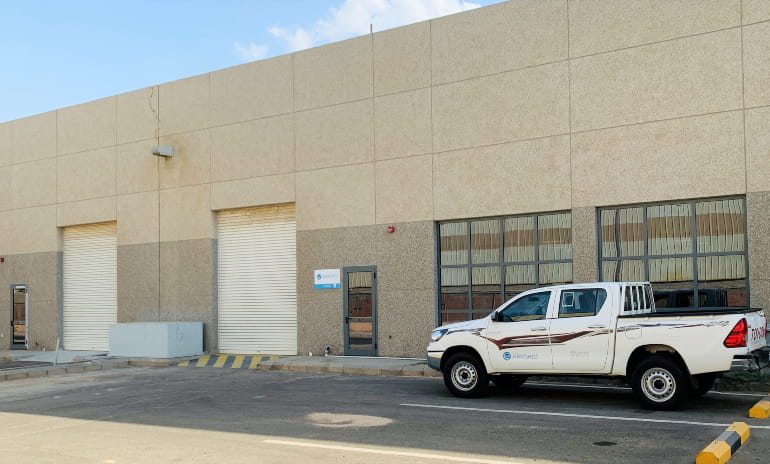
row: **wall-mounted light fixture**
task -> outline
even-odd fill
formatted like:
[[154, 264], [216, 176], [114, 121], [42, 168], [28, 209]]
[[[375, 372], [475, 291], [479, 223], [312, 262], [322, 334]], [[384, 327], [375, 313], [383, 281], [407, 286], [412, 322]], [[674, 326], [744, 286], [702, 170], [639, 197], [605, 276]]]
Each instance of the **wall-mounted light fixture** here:
[[168, 158], [172, 158], [174, 155], [174, 145], [167, 145], [165, 146], [156, 146], [152, 148], [152, 154], [156, 156]]

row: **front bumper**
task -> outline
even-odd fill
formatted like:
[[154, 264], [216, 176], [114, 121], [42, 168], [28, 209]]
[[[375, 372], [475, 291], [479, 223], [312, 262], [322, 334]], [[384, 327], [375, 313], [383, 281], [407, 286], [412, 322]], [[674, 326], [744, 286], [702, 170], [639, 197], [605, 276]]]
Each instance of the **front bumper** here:
[[427, 351], [427, 362], [429, 367], [436, 370], [440, 370], [441, 357], [442, 357], [444, 351]]

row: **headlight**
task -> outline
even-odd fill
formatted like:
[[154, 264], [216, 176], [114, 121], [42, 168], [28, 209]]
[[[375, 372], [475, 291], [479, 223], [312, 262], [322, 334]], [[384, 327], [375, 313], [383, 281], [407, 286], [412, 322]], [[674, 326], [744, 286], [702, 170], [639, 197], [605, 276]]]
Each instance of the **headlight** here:
[[434, 330], [431, 335], [431, 339], [434, 343], [438, 341], [446, 334], [448, 330], [446, 329], [441, 329], [437, 330]]

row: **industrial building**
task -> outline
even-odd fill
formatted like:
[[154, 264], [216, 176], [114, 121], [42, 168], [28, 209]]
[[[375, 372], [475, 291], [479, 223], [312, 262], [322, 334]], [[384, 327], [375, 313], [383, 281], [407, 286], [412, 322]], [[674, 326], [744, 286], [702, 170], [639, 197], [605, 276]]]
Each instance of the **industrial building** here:
[[429, 333], [438, 324], [480, 316], [521, 290], [554, 283], [602, 280], [649, 280], [658, 294], [658, 307], [770, 306], [770, 2], [765, 0], [601, 1], [577, 0], [516, 0], [217, 71], [0, 124], [0, 321], [0, 349], [54, 349], [58, 338], [65, 349], [108, 350], [110, 323], [204, 321], [205, 347], [208, 352], [290, 354], [322, 353], [422, 357]]

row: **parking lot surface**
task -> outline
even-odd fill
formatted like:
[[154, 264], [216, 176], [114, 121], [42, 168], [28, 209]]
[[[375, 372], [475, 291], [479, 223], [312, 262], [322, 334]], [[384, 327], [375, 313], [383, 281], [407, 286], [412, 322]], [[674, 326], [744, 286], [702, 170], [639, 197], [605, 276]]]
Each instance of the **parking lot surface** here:
[[750, 440], [731, 461], [735, 464], [765, 462], [770, 454], [770, 422], [745, 418], [747, 412], [762, 394], [710, 393], [683, 411], [658, 412], [639, 409], [628, 388], [531, 382], [517, 391], [494, 390], [488, 398], [464, 400], [449, 396], [439, 378], [378, 376], [227, 369], [174, 367], [170, 368], [134, 368], [19, 380], [0, 384], [0, 418], [7, 427], [0, 440], [0, 454], [17, 462], [255, 462], [257, 455], [261, 462], [443, 462], [692, 463], [696, 454], [732, 422], [740, 419], [752, 425]]

